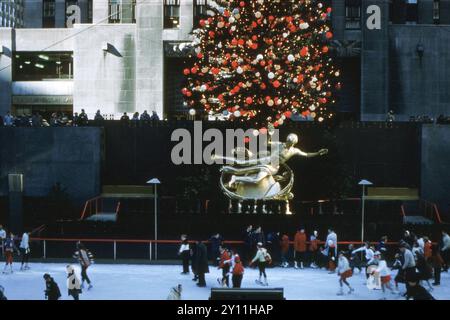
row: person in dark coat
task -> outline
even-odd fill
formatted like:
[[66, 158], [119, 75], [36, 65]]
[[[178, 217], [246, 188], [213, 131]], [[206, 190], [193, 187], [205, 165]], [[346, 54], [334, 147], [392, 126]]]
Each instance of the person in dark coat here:
[[242, 258], [242, 260], [241, 260], [244, 264], [246, 266], [251, 258], [251, 255], [254, 243], [253, 238], [253, 226], [249, 225], [246, 229], [243, 234], [244, 248]]
[[191, 268], [194, 275], [193, 281], [198, 281], [197, 264], [197, 243], [193, 242], [190, 248], [191, 260]]
[[207, 254], [207, 250], [206, 246], [203, 242], [199, 241], [197, 243], [196, 264], [196, 271], [198, 275], [198, 282], [197, 286], [202, 287], [206, 287], [205, 276], [206, 273], [209, 273], [208, 259]]
[[439, 286], [440, 284], [441, 276], [441, 272], [444, 262], [440, 254], [440, 251], [438, 246], [434, 245], [432, 247], [432, 255], [430, 259], [430, 262], [433, 268], [434, 279], [433, 286]]
[[432, 290], [432, 287], [429, 281], [429, 280], [433, 278], [433, 271], [431, 266], [426, 260], [422, 254], [418, 254], [416, 258], [416, 265], [418, 272], [418, 276], [420, 281], [425, 281], [430, 289]]
[[4, 290], [3, 286], [0, 285], [0, 301], [3, 301], [8, 300], [6, 296], [4, 294]]
[[408, 300], [412, 298], [414, 300], [435, 300], [435, 298], [422, 286], [421, 286], [419, 281], [416, 277], [416, 279], [412, 279], [408, 281], [408, 285], [406, 295], [406, 299]]
[[223, 237], [218, 233], [216, 233], [208, 240], [210, 244], [211, 252], [211, 258], [215, 266], [216, 265], [217, 266], [220, 259], [220, 248], [222, 245], [223, 241]]
[[266, 243], [265, 233], [264, 235], [264, 233], [261, 226], [258, 226], [252, 234], [252, 241], [253, 239], [252, 246], [253, 244], [252, 252], [257, 250], [257, 244], [260, 243], [262, 243], [264, 247]]
[[48, 274], [44, 274], [43, 278], [44, 278], [46, 286], [45, 295], [46, 299], [49, 300], [58, 300], [61, 296], [60, 290], [57, 284], [52, 277]]

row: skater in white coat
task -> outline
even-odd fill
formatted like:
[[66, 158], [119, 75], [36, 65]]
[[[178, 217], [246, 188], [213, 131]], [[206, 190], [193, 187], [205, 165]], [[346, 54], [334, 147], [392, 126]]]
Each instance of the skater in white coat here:
[[25, 270], [29, 270], [30, 269], [28, 265], [29, 256], [30, 252], [29, 239], [29, 233], [25, 232], [24, 232], [22, 236], [21, 242], [19, 247], [22, 255], [22, 261], [20, 270], [22, 271]]
[[375, 255], [375, 258], [379, 259], [378, 260], [378, 267], [371, 273], [374, 274], [378, 274], [380, 277], [381, 283], [381, 287], [384, 294], [385, 292], [387, 287], [393, 294], [395, 293], [391, 285], [391, 271], [387, 264], [386, 260], [382, 257], [380, 252], [376, 250]]
[[[255, 281], [259, 284], [266, 286], [268, 286], [266, 270], [267, 264], [271, 262], [271, 258], [269, 252], [268, 254], [267, 249], [264, 248], [262, 243], [258, 241], [257, 248], [257, 252], [251, 263], [252, 264], [256, 262], [258, 263], [259, 273], [259, 280]], [[263, 275], [264, 277], [264, 282], [261, 281], [262, 277]]]
[[339, 295], [343, 295], [343, 284], [345, 284], [349, 289], [348, 294], [352, 293], [354, 290], [350, 285], [347, 280], [349, 278], [352, 276], [352, 270], [349, 263], [348, 259], [345, 257], [344, 252], [340, 252], [339, 255], [337, 270], [339, 278], [340, 291], [336, 294]]

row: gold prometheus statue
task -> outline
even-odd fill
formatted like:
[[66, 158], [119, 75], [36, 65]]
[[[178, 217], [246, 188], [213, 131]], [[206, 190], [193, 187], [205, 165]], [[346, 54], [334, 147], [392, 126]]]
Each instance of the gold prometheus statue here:
[[[314, 153], [307, 153], [295, 147], [298, 142], [298, 136], [294, 133], [289, 134], [285, 143], [277, 142], [269, 142], [272, 149], [270, 155], [265, 154], [258, 154], [255, 159], [244, 159], [216, 156], [213, 158], [220, 159], [232, 164], [221, 167], [221, 172], [220, 185], [224, 193], [230, 198], [236, 200], [282, 200], [287, 201], [293, 198], [292, 189], [294, 181], [294, 175], [291, 169], [286, 163], [292, 156], [314, 157], [324, 155], [328, 153], [328, 149], [322, 149]], [[244, 152], [247, 156], [251, 154], [249, 150], [245, 149], [237, 151]]]

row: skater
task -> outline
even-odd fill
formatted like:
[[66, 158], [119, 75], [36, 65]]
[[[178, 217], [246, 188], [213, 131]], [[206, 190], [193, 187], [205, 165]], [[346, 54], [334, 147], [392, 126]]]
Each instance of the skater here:
[[412, 298], [414, 300], [435, 300], [435, 299], [425, 288], [421, 286], [418, 279], [410, 279], [407, 284], [408, 284], [408, 288], [406, 294], [406, 300], [408, 300]]
[[15, 250], [20, 256], [20, 253], [15, 244], [14, 235], [11, 231], [8, 238], [6, 238], [4, 243], [5, 257], [6, 262], [5, 265], [3, 273], [7, 275], [7, 267], [9, 264], [10, 268], [10, 269], [9, 273], [12, 274], [13, 272], [12, 266], [13, 262], [13, 255]]
[[328, 257], [328, 269], [330, 274], [334, 273], [336, 268], [336, 264], [337, 244], [337, 234], [332, 230], [334, 229], [329, 228], [328, 231], [328, 235], [326, 241], [324, 254]]
[[247, 263], [250, 259], [253, 246], [253, 226], [251, 225], [249, 225], [245, 231], [243, 235], [244, 247], [243, 253], [243, 257], [242, 257], [244, 262]]
[[3, 229], [3, 225], [0, 224], [0, 247], [2, 256], [6, 255], [5, 254], [4, 249], [4, 243], [6, 239], [7, 234], [5, 230]]
[[404, 272], [402, 268], [403, 263], [401, 255], [397, 253], [396, 255], [395, 253], [395, 258], [394, 262], [392, 266], [392, 270], [398, 270], [397, 274], [394, 279], [395, 286], [395, 290], [398, 291], [398, 284], [401, 283], [405, 283], [404, 274]]
[[222, 269], [222, 277], [221, 279], [217, 279], [218, 283], [223, 287], [229, 287], [229, 277], [228, 275], [230, 271], [230, 264], [225, 262], [230, 260], [231, 258], [230, 254], [228, 250], [222, 246], [219, 249], [221, 254], [218, 269]]
[[299, 268], [302, 269], [304, 268], [306, 252], [306, 243], [307, 239], [306, 237], [305, 230], [302, 228], [297, 231], [294, 241], [295, 257], [294, 268], [297, 269]]
[[67, 274], [67, 279], [68, 295], [73, 297], [74, 300], [79, 300], [79, 296], [82, 292], [80, 281], [76, 275], [73, 266], [69, 265], [68, 264], [66, 268]]
[[183, 270], [181, 274], [189, 274], [189, 266], [190, 252], [189, 243], [186, 235], [182, 235], [181, 238], [182, 244], [181, 242], [180, 248], [178, 253], [181, 257], [182, 260]]
[[336, 294], [338, 295], [342, 295], [344, 294], [343, 289], [343, 284], [345, 284], [349, 289], [348, 294], [351, 294], [354, 290], [350, 285], [347, 280], [349, 278], [352, 276], [352, 271], [350, 267], [348, 259], [345, 257], [344, 252], [341, 251], [339, 254], [338, 264], [337, 268], [339, 279], [340, 291]]
[[[270, 255], [265, 248], [264, 249], [263, 243], [259, 242], [257, 244], [257, 252], [255, 256], [251, 262], [251, 265], [256, 262], [258, 263], [259, 273], [259, 278], [260, 279], [255, 282], [261, 285], [268, 286], [266, 270], [267, 265], [271, 263], [271, 259]], [[261, 281], [262, 275], [264, 278], [264, 282]]]
[[441, 252], [441, 256], [444, 261], [443, 270], [444, 272], [448, 272], [450, 260], [450, 237], [447, 232], [442, 231], [442, 239]]
[[183, 285], [179, 284], [175, 287], [171, 288], [170, 292], [166, 300], [181, 300], [182, 291], [182, 286]]
[[94, 262], [94, 258], [91, 252], [80, 242], [78, 242], [77, 245], [77, 250], [72, 257], [77, 258], [79, 262], [82, 270], [81, 271], [81, 276], [82, 280], [81, 284], [81, 288], [84, 288], [84, 282], [86, 281], [88, 284], [88, 290], [92, 289], [92, 285], [90, 280], [87, 274], [87, 270]]
[[361, 261], [358, 255], [352, 252], [356, 249], [354, 249], [354, 245], [353, 244], [349, 244], [348, 248], [349, 256], [350, 261], [349, 259], [350, 266], [352, 270], [352, 273], [354, 273], [354, 269], [357, 268], [359, 271], [360, 274], [362, 272]]
[[432, 249], [432, 255], [430, 259], [431, 264], [433, 268], [434, 278], [433, 286], [438, 286], [440, 285], [441, 275], [442, 265], [443, 267], [444, 262], [440, 254], [440, 250], [437, 246], [433, 246]]
[[50, 275], [46, 273], [43, 277], [45, 281], [46, 287], [45, 294], [45, 298], [50, 301], [51, 300], [58, 300], [61, 296], [60, 290], [57, 284], [54, 280]]
[[418, 272], [418, 279], [419, 281], [423, 281], [427, 283], [429, 290], [433, 290], [433, 288], [429, 280], [433, 277], [433, 271], [431, 266], [426, 260], [423, 254], [418, 254], [416, 257], [416, 265]]
[[194, 242], [191, 247], [190, 253], [191, 257], [191, 266], [192, 272], [194, 275], [194, 279], [193, 277], [192, 281], [198, 281], [197, 264], [197, 244], [198, 243]]
[[197, 242], [196, 257], [196, 270], [198, 277], [198, 281], [197, 286], [202, 287], [206, 287], [205, 274], [210, 272], [209, 271], [207, 252], [207, 249], [205, 245], [205, 244], [200, 241]]
[[366, 276], [367, 280], [369, 278], [369, 274], [367, 271], [370, 265], [374, 265], [373, 262], [374, 255], [374, 251], [372, 247], [370, 247], [370, 243], [368, 242], [366, 242], [363, 246], [359, 248], [352, 251], [352, 255], [356, 255], [359, 252], [364, 252], [364, 257], [363, 255], [364, 260], [363, 261], [363, 265], [365, 265], [366, 269]]
[[244, 271], [244, 267], [239, 255], [235, 254], [233, 257], [232, 274], [232, 280], [233, 288], [241, 288], [241, 284], [243, 279]]
[[312, 235], [310, 237], [310, 242], [309, 249], [310, 253], [311, 267], [314, 268], [320, 268], [321, 264], [319, 260], [320, 258], [319, 254], [320, 254], [319, 250], [319, 246], [318, 231], [314, 230]]
[[427, 261], [429, 261], [431, 259], [432, 255], [432, 247], [433, 247], [432, 243], [427, 236], [423, 237], [424, 241], [424, 256]]
[[[372, 272], [372, 276], [373, 275], [377, 274], [380, 278], [381, 282], [381, 288], [384, 295], [385, 292], [387, 287], [393, 294], [395, 293], [391, 286], [391, 271], [387, 265], [387, 263], [383, 255], [378, 251], [377, 252], [376, 250], [375, 255], [378, 260], [378, 265], [376, 269]], [[385, 298], [382, 299], [385, 300]]]
[[25, 232], [24, 232], [22, 236], [21, 242], [19, 246], [22, 257], [22, 261], [20, 270], [22, 271], [25, 270], [29, 270], [30, 269], [28, 265], [29, 256], [30, 252], [29, 241], [29, 233]]
[[290, 244], [288, 235], [284, 234], [281, 238], [280, 242], [281, 262], [281, 267], [285, 268], [289, 267], [289, 263], [288, 258]]
[[387, 236], [383, 236], [378, 243], [375, 248], [375, 250], [380, 252], [386, 256], [387, 252], [387, 250], [386, 243], [388, 242], [388, 238]]
[[404, 277], [407, 291], [409, 290], [409, 283], [417, 278], [416, 271], [416, 264], [413, 253], [412, 253], [410, 249], [407, 248], [407, 244], [403, 243], [400, 247], [400, 250], [403, 255], [403, 260], [402, 269], [404, 273]]
[[4, 287], [0, 285], [0, 301], [4, 301], [8, 300], [4, 293]]
[[251, 248], [253, 253], [256, 249], [257, 251], [257, 245], [259, 243], [263, 243], [261, 244], [265, 245], [266, 240], [264, 232], [261, 226], [258, 226], [254, 231], [252, 234], [253, 242], [253, 246], [255, 246], [256, 244], [256, 247]]
[[211, 250], [211, 258], [215, 266], [217, 266], [220, 259], [220, 253], [219, 249], [223, 242], [223, 237], [218, 233], [217, 233], [210, 237], [209, 241]]

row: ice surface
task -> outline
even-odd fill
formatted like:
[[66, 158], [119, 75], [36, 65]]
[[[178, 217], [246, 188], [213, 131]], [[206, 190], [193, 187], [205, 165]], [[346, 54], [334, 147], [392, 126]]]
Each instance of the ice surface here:
[[[210, 287], [218, 287], [217, 278], [221, 276], [221, 271], [211, 266], [210, 273], [206, 275], [208, 288], [198, 288], [192, 280], [192, 275], [181, 275], [181, 266], [169, 265], [136, 265], [114, 264], [96, 264], [89, 268], [88, 273], [95, 287], [90, 291], [84, 290], [80, 300], [134, 300], [167, 299], [170, 288], [178, 284], [182, 284], [184, 289], [182, 296], [183, 300], [197, 299], [202, 300], [210, 298]], [[338, 288], [338, 276], [334, 274], [329, 274], [324, 270], [306, 269], [302, 270], [275, 268], [267, 269], [269, 287], [283, 287], [285, 291], [285, 297], [290, 300], [328, 300], [332, 299], [347, 300], [358, 300], [379, 299], [384, 296], [380, 290], [369, 291], [365, 285], [365, 275], [356, 273], [349, 281], [356, 291], [351, 295], [337, 296]], [[45, 283], [42, 277], [44, 273], [48, 273], [53, 277], [60, 287], [63, 299], [69, 299], [67, 292], [65, 269], [66, 264], [42, 263], [31, 263], [29, 271], [18, 271], [19, 264], [14, 265], [14, 273], [9, 275], [0, 274], [0, 283], [5, 289], [6, 296], [12, 300], [44, 300]], [[432, 293], [435, 298], [450, 300], [450, 274], [443, 272], [440, 287], [436, 287]], [[255, 284], [258, 274], [257, 270], [247, 268], [244, 275], [243, 286], [248, 288], [261, 287]], [[398, 295], [386, 294], [386, 299], [405, 299]], [[405, 291], [404, 285], [400, 284], [400, 291]], [[80, 268], [76, 266], [77, 274], [80, 275]]]

